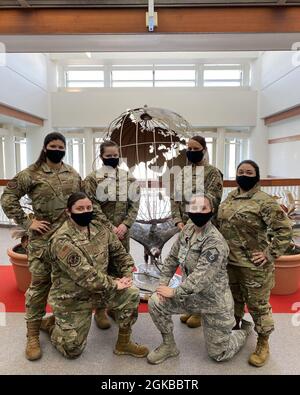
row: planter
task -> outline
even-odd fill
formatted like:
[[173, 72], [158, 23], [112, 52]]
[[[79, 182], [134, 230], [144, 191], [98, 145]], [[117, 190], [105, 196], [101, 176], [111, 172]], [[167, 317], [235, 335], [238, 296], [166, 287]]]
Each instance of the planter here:
[[22, 292], [25, 293], [30, 284], [31, 280], [31, 274], [28, 267], [28, 258], [26, 254], [21, 254], [14, 251], [14, 248], [18, 247], [20, 245], [16, 246], [12, 249], [8, 249], [7, 251], [8, 257], [9, 255], [9, 260], [12, 264], [17, 284], [18, 289]]
[[284, 255], [275, 260], [275, 287], [273, 288], [271, 293], [275, 295], [287, 295], [295, 293], [299, 289], [300, 283], [300, 253], [295, 255]]

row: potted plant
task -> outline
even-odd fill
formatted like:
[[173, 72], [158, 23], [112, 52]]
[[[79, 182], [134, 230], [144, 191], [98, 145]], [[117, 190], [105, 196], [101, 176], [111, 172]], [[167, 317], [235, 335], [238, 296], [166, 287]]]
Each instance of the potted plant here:
[[275, 285], [271, 293], [274, 295], [287, 295], [295, 293], [299, 289], [300, 283], [300, 246], [294, 241], [296, 237], [300, 237], [300, 228], [294, 228], [293, 237], [293, 241], [290, 246], [287, 250], [286, 253], [275, 260]]
[[26, 231], [20, 228], [16, 228], [12, 233], [12, 238], [17, 239], [21, 239], [19, 243], [12, 248], [8, 248], [7, 252], [8, 256], [13, 268], [18, 288], [21, 292], [25, 293], [30, 284], [31, 280], [31, 274], [29, 270], [28, 263], [28, 257], [27, 253], [28, 243], [28, 235]]

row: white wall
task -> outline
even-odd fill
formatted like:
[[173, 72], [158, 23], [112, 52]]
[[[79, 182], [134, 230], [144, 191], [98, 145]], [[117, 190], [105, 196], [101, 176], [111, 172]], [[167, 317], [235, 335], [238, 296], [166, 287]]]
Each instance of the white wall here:
[[6, 54], [6, 64], [0, 67], [0, 103], [10, 106], [16, 109], [45, 119], [48, 118], [48, 89], [47, 66], [48, 61], [45, 55], [41, 54]]
[[143, 107], [146, 103], [149, 107], [163, 107], [179, 113], [195, 126], [206, 126], [210, 127], [225, 126], [254, 126], [256, 122], [256, 104], [257, 92], [246, 88], [152, 88], [103, 88], [98, 90], [79, 90], [75, 92], [68, 92], [64, 90], [52, 94], [52, 119], [54, 127], [92, 127], [107, 126], [111, 121], [129, 108]]
[[[275, 176], [277, 177], [300, 178], [300, 141], [291, 141], [289, 142], [285, 142], [273, 144], [269, 144], [269, 175]], [[300, 133], [300, 116], [279, 122], [269, 127], [269, 139], [273, 139], [283, 137], [299, 135]]]
[[[261, 104], [259, 110], [260, 118], [272, 115], [296, 106], [300, 104], [300, 66], [294, 62], [300, 59], [295, 52], [267, 52], [262, 55], [261, 92]], [[291, 142], [283, 142], [272, 144], [268, 144], [268, 175], [279, 177], [300, 177], [299, 163], [300, 155], [300, 141], [295, 141]], [[300, 117], [295, 117], [272, 124], [267, 127], [268, 139], [284, 138], [295, 135], [300, 135]]]

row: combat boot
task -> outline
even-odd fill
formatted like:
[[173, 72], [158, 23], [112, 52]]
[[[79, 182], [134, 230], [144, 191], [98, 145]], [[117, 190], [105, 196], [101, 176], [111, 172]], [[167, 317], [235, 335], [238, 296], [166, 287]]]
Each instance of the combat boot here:
[[191, 316], [190, 314], [185, 314], [180, 316], [180, 320], [182, 323], [186, 323], [187, 321]]
[[248, 362], [252, 365], [258, 367], [262, 367], [266, 362], [269, 356], [269, 349], [268, 336], [258, 335], [257, 346], [255, 352], [251, 354]]
[[179, 351], [176, 346], [176, 344], [174, 338], [173, 333], [169, 334], [162, 334], [163, 339], [163, 343], [154, 350], [148, 354], [147, 359], [147, 361], [151, 364], [159, 364], [163, 362], [167, 359], [173, 357], [178, 356], [180, 352]]
[[54, 315], [52, 315], [47, 317], [46, 317], [42, 320], [40, 330], [46, 332], [47, 332], [50, 336], [55, 325], [55, 319]]
[[34, 321], [29, 321], [26, 323], [27, 327], [27, 341], [25, 353], [26, 358], [31, 361], [37, 360], [41, 358], [42, 354], [42, 353], [39, 340], [39, 333], [41, 324], [41, 320], [38, 320]]
[[106, 313], [105, 309], [96, 309], [94, 317], [96, 323], [99, 329], [108, 329], [112, 326], [111, 325], [106, 314]]
[[196, 328], [201, 326], [201, 317], [198, 313], [197, 315], [191, 315], [186, 322], [187, 326], [191, 328]]
[[121, 329], [120, 327], [117, 342], [115, 347], [114, 352], [117, 355], [130, 355], [134, 357], [141, 358], [145, 357], [148, 355], [149, 351], [147, 347], [146, 346], [137, 344], [131, 341], [130, 337], [131, 335], [131, 329]]

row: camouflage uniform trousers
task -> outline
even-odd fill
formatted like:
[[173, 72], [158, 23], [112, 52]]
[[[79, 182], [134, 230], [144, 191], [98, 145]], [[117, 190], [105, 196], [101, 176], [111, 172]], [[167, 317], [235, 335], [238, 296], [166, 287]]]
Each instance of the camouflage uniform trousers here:
[[45, 314], [48, 296], [51, 286], [51, 263], [48, 250], [48, 240], [31, 240], [28, 247], [28, 259], [29, 269], [31, 273], [31, 283], [25, 295], [25, 304], [26, 308], [25, 319], [27, 321], [41, 320]]
[[162, 334], [173, 333], [173, 326], [172, 315], [185, 313], [196, 314], [201, 314], [202, 323], [204, 336], [208, 353], [211, 358], [218, 362], [231, 359], [242, 347], [245, 344], [246, 336], [245, 332], [240, 330], [231, 331], [235, 323], [234, 316], [234, 304], [229, 288], [225, 293], [224, 297], [225, 304], [222, 303], [223, 308], [215, 310], [215, 308], [204, 304], [201, 294], [197, 294], [181, 297], [165, 298], [164, 301], [160, 301], [156, 293], [152, 295], [149, 301], [149, 311], [155, 325]]
[[240, 318], [242, 318], [244, 314], [245, 303], [250, 313], [255, 324], [255, 329], [258, 334], [269, 336], [274, 329], [274, 324], [271, 306], [269, 302], [271, 291], [275, 284], [274, 269], [273, 265], [269, 265], [261, 268], [255, 267], [251, 268], [232, 265], [227, 265], [230, 286], [235, 304], [235, 315]]
[[[67, 303], [62, 310], [62, 302], [59, 303], [59, 306], [54, 305], [52, 306], [55, 319], [55, 325], [51, 335], [51, 341], [58, 351], [62, 353], [67, 358], [71, 359], [76, 358], [82, 354], [87, 342], [87, 337], [90, 329], [93, 309], [94, 299], [86, 302], [78, 302]], [[131, 328], [136, 321], [138, 316], [139, 292], [137, 288], [132, 287], [121, 291], [117, 291], [112, 295], [107, 295], [108, 305], [111, 310], [115, 313], [117, 323], [120, 329], [126, 329]]]
[[[118, 272], [118, 269], [112, 260], [110, 260], [109, 265], [109, 275], [116, 278], [121, 277], [123, 276]], [[128, 230], [123, 240], [120, 240], [126, 251], [127, 252], [129, 253], [129, 242], [130, 244], [129, 230]], [[102, 310], [107, 308], [108, 307], [106, 301], [104, 300], [100, 300], [95, 302], [94, 309], [100, 309]]]

